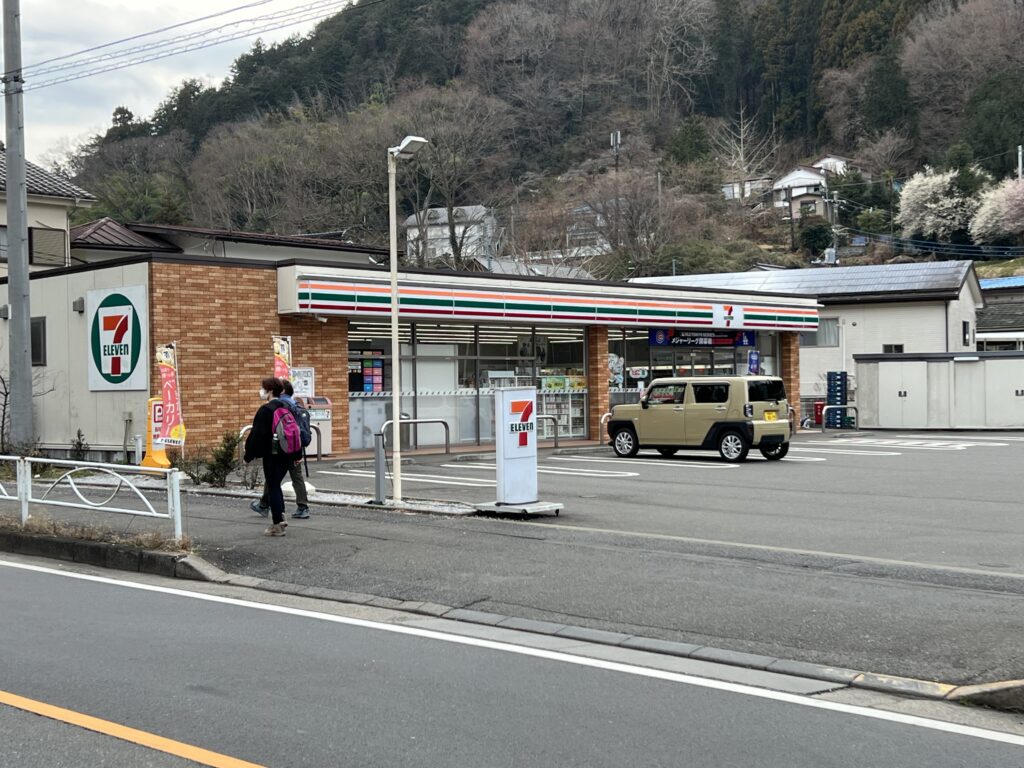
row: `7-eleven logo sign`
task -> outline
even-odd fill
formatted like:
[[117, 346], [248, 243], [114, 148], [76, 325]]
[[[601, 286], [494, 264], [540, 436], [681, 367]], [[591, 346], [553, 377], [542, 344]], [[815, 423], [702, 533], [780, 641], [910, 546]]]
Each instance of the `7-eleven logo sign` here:
[[533, 400], [513, 400], [510, 404], [510, 415], [519, 417], [519, 421], [512, 421], [509, 423], [510, 433], [519, 435], [519, 446], [524, 447], [528, 445], [528, 437], [530, 432], [534, 431], [534, 423], [532, 420], [534, 405]]
[[142, 331], [138, 313], [131, 300], [121, 293], [112, 293], [103, 299], [97, 308], [93, 317], [90, 338], [93, 362], [103, 379], [112, 384], [118, 384], [127, 380], [137, 368], [141, 350]]

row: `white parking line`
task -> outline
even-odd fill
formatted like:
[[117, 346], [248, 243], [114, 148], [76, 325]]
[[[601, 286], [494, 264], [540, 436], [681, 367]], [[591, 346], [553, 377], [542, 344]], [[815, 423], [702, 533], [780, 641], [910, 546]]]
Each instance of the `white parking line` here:
[[[442, 475], [425, 475], [408, 473], [403, 471], [402, 475], [403, 481], [417, 482], [430, 484], [449, 485], [471, 487], [492, 487], [496, 486], [496, 481], [483, 478], [461, 477], [452, 478]], [[370, 471], [355, 470], [347, 472], [342, 472], [319, 470], [319, 474], [356, 477], [362, 479], [371, 479], [375, 477], [374, 473]], [[392, 476], [389, 471], [386, 476], [390, 480]]]
[[[1024, 437], [1012, 436], [1002, 436], [998, 437], [992, 436], [982, 436], [970, 435], [968, 439], [973, 443], [975, 441], [996, 441], [1019, 442], [1024, 442]], [[960, 441], [961, 437], [954, 435], [936, 435], [933, 439]], [[918, 440], [922, 439], [920, 435], [895, 435], [894, 438], [905, 439], [914, 439]], [[986, 447], [999, 446], [1000, 442], [991, 442], [980, 444], [979, 448], [982, 444]]]
[[[538, 474], [566, 475], [607, 478], [626, 477], [636, 477], [640, 473], [623, 471], [598, 469], [571, 468], [567, 467], [557, 468], [538, 466]], [[495, 464], [461, 462], [452, 464], [442, 464], [440, 467], [456, 469], [481, 469], [493, 471], [497, 469]]]
[[550, 461], [581, 462], [606, 463], [657, 466], [664, 468], [690, 467], [695, 468], [730, 469], [737, 469], [739, 465], [704, 461], [684, 461], [669, 459], [657, 460], [631, 459], [621, 458], [609, 459], [574, 457], [550, 457]]
[[896, 456], [903, 455], [899, 452], [889, 451], [861, 450], [831, 449], [827, 448], [815, 448], [795, 447], [790, 447], [790, 452], [817, 453], [823, 453], [849, 455], [878, 456]]
[[788, 456], [784, 458], [783, 457], [782, 461], [793, 462], [822, 462], [827, 461], [827, 458], [821, 457], [802, 457]]
[[[805, 442], [815, 444], [862, 446], [871, 446], [894, 447], [917, 450], [932, 450], [943, 451], [964, 450], [970, 447], [979, 447], [983, 445], [965, 441], [917, 440], [908, 440], [881, 438], [847, 438], [841, 439], [810, 441]], [[989, 443], [984, 447], [998, 446], [998, 443]]]

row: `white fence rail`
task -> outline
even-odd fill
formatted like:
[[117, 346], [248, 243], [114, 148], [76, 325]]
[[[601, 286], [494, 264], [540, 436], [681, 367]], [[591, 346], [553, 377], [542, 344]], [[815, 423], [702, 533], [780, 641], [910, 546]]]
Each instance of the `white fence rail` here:
[[[19, 501], [22, 524], [26, 523], [30, 515], [30, 504], [37, 504], [101, 512], [167, 519], [172, 521], [175, 541], [182, 539], [182, 522], [180, 492], [180, 472], [176, 470], [31, 457], [9, 456], [0, 455], [0, 463], [13, 464], [17, 468], [13, 495], [10, 482], [0, 481], [0, 501]], [[166, 503], [155, 506], [134, 481], [141, 478], [162, 478], [162, 487], [145, 489], [165, 491]], [[85, 496], [83, 482], [87, 475], [92, 482], [99, 478], [112, 478], [113, 484], [90, 485], [89, 490], [108, 494], [98, 502]], [[54, 467], [66, 470], [54, 480], [37, 481], [35, 473], [37, 467]], [[138, 508], [123, 507], [117, 495], [123, 490], [138, 502]], [[55, 489], [71, 492], [72, 500], [53, 498], [49, 496]]]

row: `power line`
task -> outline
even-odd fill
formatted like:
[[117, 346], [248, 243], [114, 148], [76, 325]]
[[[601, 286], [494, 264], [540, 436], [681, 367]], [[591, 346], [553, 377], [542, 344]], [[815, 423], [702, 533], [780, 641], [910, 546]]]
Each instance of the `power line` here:
[[[282, 13], [271, 15], [273, 21], [209, 39], [209, 32], [197, 33], [183, 36], [179, 39], [106, 57], [107, 62], [83, 71], [74, 71], [43, 81], [26, 84], [24, 90], [28, 91], [73, 81], [96, 75], [219, 45], [236, 40], [331, 16], [349, 5], [350, 0], [318, 0], [318, 2]], [[254, 22], [248, 19], [224, 27]], [[183, 45], [178, 43], [189, 39], [193, 40]], [[178, 46], [170, 50], [164, 50], [170, 45]]]
[[252, 2], [216, 13], [180, 22], [161, 28], [91, 47], [72, 53], [50, 58], [24, 66], [23, 71], [33, 69], [54, 62], [76, 57], [124, 43], [150, 36], [233, 13], [243, 10], [272, 2], [274, 0], [256, 0]]
[[[331, 12], [340, 5], [347, 5], [351, 0], [315, 0], [299, 6], [255, 17], [239, 19], [214, 27], [174, 36], [161, 41], [150, 42], [140, 45], [107, 52], [99, 55], [42, 68], [30, 73], [33, 78], [69, 70], [77, 70], [94, 65], [102, 65], [106, 62], [129, 58], [139, 54], [155, 54], [158, 50], [203, 39], [238, 26], [279, 22], [285, 26], [292, 17], [330, 8]], [[249, 30], [244, 30], [245, 35], [250, 34]]]

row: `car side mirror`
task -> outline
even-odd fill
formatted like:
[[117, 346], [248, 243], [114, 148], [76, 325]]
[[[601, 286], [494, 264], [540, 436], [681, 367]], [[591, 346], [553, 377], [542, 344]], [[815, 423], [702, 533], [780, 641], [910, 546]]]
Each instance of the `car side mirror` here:
[[642, 409], [648, 409], [649, 407], [649, 403], [647, 399], [648, 398], [641, 398], [640, 403]]

